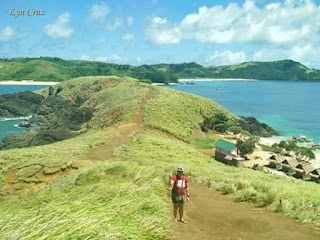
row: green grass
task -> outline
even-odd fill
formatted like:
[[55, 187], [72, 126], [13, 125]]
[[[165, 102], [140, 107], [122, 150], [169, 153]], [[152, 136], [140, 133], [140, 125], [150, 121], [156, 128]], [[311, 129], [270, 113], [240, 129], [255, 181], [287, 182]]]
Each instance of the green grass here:
[[224, 108], [216, 103], [202, 97], [167, 88], [155, 87], [155, 97], [146, 104], [145, 111], [144, 120], [147, 125], [164, 130], [185, 141], [189, 142], [193, 130], [200, 130], [200, 124], [206, 116], [210, 116], [219, 112], [224, 112], [229, 118], [237, 118], [233, 114], [229, 112]]
[[8, 201], [0, 201], [1, 216], [0, 223], [1, 239], [169, 239], [171, 235], [171, 222], [168, 217], [171, 212], [167, 200], [167, 191], [157, 169], [149, 166], [140, 166], [133, 162], [102, 162], [73, 173], [57, 181], [49, 188], [22, 198], [14, 198]]
[[279, 211], [279, 203], [281, 199], [281, 212], [304, 222], [314, 221], [319, 223], [319, 219], [316, 213], [320, 212], [320, 189], [318, 184], [295, 179], [267, 174], [249, 169], [230, 167], [217, 162], [211, 158], [203, 155], [194, 149], [190, 148], [188, 144], [170, 139], [158, 133], [148, 132], [139, 136], [124, 148], [121, 158], [126, 161], [134, 159], [142, 166], [153, 165], [162, 171], [160, 172], [173, 171], [177, 165], [184, 165], [186, 173], [193, 180], [199, 181], [208, 186], [213, 186], [220, 190], [225, 194], [234, 193], [236, 201], [247, 201], [252, 203], [258, 207], [265, 207], [273, 211]]
[[207, 135], [203, 137], [194, 135], [191, 135], [190, 140], [190, 144], [196, 148], [201, 149], [212, 149], [214, 146], [214, 142], [215, 144], [216, 139]]
[[[94, 109], [94, 114], [92, 119], [83, 126], [83, 128], [102, 128], [107, 127], [119, 122], [126, 122], [136, 115], [143, 100], [149, 92], [148, 85], [146, 84], [140, 83], [136, 80], [128, 77], [124, 78], [113, 76], [97, 76], [93, 77], [81, 77], [67, 81], [53, 87], [55, 93], [58, 88], [62, 88], [62, 90], [59, 94], [59, 96], [67, 100], [75, 103], [79, 102], [83, 103], [80, 108], [85, 108]], [[36, 92], [46, 96], [47, 96], [49, 90], [47, 89]]]
[[280, 153], [281, 151], [282, 150], [276, 147], [269, 146], [261, 144], [260, 145], [263, 151], [271, 152], [276, 153]]
[[[91, 149], [97, 146], [108, 144], [112, 138], [118, 131], [114, 128], [109, 128], [108, 130], [99, 132], [91, 131], [83, 134], [71, 139], [47, 145], [20, 149], [15, 149], [0, 151], [0, 185], [3, 184], [3, 176], [2, 174], [12, 169], [20, 169], [17, 173], [22, 182], [25, 180], [32, 179], [40, 181], [44, 181], [41, 171], [46, 169], [59, 168], [69, 163], [76, 166], [83, 162], [85, 163], [86, 159], [86, 155], [89, 151]], [[36, 168], [37, 172], [30, 174]], [[33, 175], [33, 177], [29, 176]]]

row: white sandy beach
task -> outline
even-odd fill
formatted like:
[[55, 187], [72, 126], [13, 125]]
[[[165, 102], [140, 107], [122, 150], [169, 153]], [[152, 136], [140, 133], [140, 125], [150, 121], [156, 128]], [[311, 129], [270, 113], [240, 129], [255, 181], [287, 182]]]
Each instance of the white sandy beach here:
[[60, 82], [50, 82], [40, 81], [24, 80], [20, 81], [10, 80], [3, 80], [5, 81], [0, 81], [0, 85], [55, 85], [59, 83]]
[[278, 143], [283, 140], [287, 140], [291, 138], [290, 137], [284, 136], [272, 136], [274, 137], [265, 138], [261, 137], [260, 140], [260, 144], [267, 145], [267, 146], [271, 146], [276, 143]]
[[220, 78], [216, 79], [202, 78], [204, 79], [200, 78], [196, 78], [198, 79], [178, 79], [178, 82], [189, 82], [193, 81], [195, 82], [200, 81], [198, 82], [203, 81], [207, 82], [214, 81], [259, 81], [255, 79], [250, 79], [234, 78]]

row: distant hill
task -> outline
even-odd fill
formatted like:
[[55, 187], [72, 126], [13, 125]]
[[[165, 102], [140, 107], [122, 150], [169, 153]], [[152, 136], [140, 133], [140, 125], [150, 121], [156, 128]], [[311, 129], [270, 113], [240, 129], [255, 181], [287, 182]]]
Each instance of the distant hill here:
[[38, 58], [24, 58], [0, 59], [0, 80], [23, 80], [46, 81], [56, 81], [60, 82], [78, 77], [87, 76], [106, 76], [115, 75], [121, 77], [125, 76], [137, 78], [141, 81], [159, 83], [177, 82], [178, 80], [176, 76], [172, 74], [157, 70], [157, 69], [147, 65], [138, 66], [122, 65], [91, 61], [69, 60], [64, 60], [59, 58], [43, 57]]
[[174, 74], [179, 78], [240, 78], [247, 79], [270, 80], [297, 80], [320, 81], [320, 71], [315, 69], [310, 69], [298, 62], [290, 60], [280, 60], [282, 61], [264, 62], [247, 62], [234, 65], [211, 67], [204, 67], [196, 63], [170, 64], [161, 64], [153, 65], [156, 69], [161, 70], [167, 73]]
[[189, 63], [173, 64], [162, 64], [135, 66], [90, 61], [70, 60], [64, 60], [59, 58], [43, 57], [38, 58], [24, 58], [0, 59], [0, 80], [23, 80], [46, 81], [63, 81], [82, 76], [100, 76], [115, 75], [121, 77], [126, 76], [135, 78], [145, 82], [162, 83], [177, 82], [179, 78], [237, 78], [267, 80], [288, 80], [293, 81], [297, 80], [320, 81], [320, 71], [315, 69], [310, 69], [298, 62], [287, 60], [268, 62], [247, 62], [235, 65], [211, 67], [205, 67], [193, 62]]

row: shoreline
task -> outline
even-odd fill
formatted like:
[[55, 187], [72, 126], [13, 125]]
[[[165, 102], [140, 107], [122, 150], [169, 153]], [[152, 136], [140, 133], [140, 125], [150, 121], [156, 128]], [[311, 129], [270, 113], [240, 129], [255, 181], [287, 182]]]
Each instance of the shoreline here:
[[0, 85], [46, 85], [50, 86], [58, 84], [59, 82], [47, 81], [49, 82], [41, 81], [25, 80], [1, 80], [0, 83]]
[[215, 78], [217, 79], [211, 78], [213, 79], [209, 78], [203, 78], [189, 79], [181, 78], [183, 79], [178, 79], [178, 82], [186, 82], [190, 81], [195, 82], [203, 82], [220, 81], [259, 81], [256, 79], [250, 79], [234, 78]]

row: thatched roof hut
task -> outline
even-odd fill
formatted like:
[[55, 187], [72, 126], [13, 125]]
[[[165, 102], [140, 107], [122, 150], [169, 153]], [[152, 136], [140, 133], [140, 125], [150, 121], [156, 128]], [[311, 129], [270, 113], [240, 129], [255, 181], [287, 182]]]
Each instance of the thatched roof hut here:
[[296, 168], [299, 164], [299, 162], [293, 157], [284, 157], [282, 161], [281, 160], [282, 165], [286, 165], [287, 167]]

